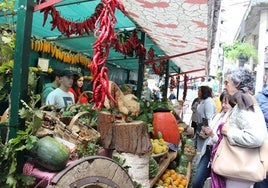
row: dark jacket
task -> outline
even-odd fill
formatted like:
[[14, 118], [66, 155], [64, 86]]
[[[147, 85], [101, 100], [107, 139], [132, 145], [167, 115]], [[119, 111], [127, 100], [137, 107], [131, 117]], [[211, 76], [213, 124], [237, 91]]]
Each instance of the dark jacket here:
[[263, 90], [255, 95], [256, 100], [257, 100], [264, 115], [267, 128], [268, 128], [268, 87], [264, 87], [266, 88], [263, 88]]

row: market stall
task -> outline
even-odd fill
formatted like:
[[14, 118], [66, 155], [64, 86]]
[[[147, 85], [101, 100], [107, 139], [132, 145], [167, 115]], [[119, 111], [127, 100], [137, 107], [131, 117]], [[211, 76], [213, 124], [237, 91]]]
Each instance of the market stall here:
[[[138, 99], [146, 94], [144, 84], [147, 74], [155, 73], [165, 77], [165, 88], [168, 88], [169, 74], [173, 72], [179, 73], [178, 69], [192, 71], [201, 69], [203, 73], [197, 72], [204, 75], [208, 61], [207, 57], [213, 45], [215, 19], [219, 6], [218, 4], [208, 4], [202, 1], [171, 1], [170, 4], [163, 2], [159, 3], [131, 1], [75, 1], [61, 2], [60, 0], [40, 1], [21, 0], [16, 11], [17, 26], [14, 66], [12, 70], [13, 78], [9, 119], [10, 127], [9, 138], [17, 138], [17, 131], [28, 127], [23, 133], [24, 137], [19, 137], [19, 144], [27, 143], [33, 148], [37, 136], [31, 134], [40, 128], [49, 129], [48, 134], [52, 136], [60, 137], [61, 144], [66, 145], [68, 154], [75, 154], [77, 148], [83, 141], [101, 144], [104, 154], [110, 156], [117, 151], [119, 158], [123, 158], [131, 168], [127, 171], [109, 159], [96, 156], [92, 158], [80, 159], [76, 158], [73, 164], [56, 169], [56, 178], [46, 183], [54, 185], [63, 185], [80, 168], [87, 163], [89, 172], [92, 168], [112, 166], [132, 188], [133, 181], [144, 187], [153, 187], [162, 184], [166, 186], [178, 184], [186, 188], [190, 180], [191, 158], [195, 151], [192, 151], [181, 161], [181, 155], [190, 151], [184, 151], [186, 143], [180, 142], [182, 137], [179, 124], [182, 119], [173, 117], [174, 110], [172, 106], [165, 106], [167, 113], [174, 119], [167, 126], [173, 127], [168, 131], [176, 134], [176, 140], [169, 140], [165, 130], [160, 128], [155, 134], [150, 128], [156, 129], [153, 125], [153, 114], [155, 109], [171, 104], [164, 100], [160, 102], [157, 100], [136, 102], [140, 106], [138, 111], [128, 104], [134, 98], [128, 98], [120, 93], [116, 95], [112, 95], [108, 88], [110, 84], [108, 77], [109, 73], [109, 64], [118, 68], [136, 72], [138, 76], [137, 82]], [[44, 75], [55, 68], [64, 65], [69, 68], [76, 69], [80, 68], [91, 74], [93, 82], [93, 102], [86, 109], [76, 108], [70, 119], [75, 118], [76, 126], [72, 125], [74, 121], [66, 122], [63, 114], [46, 117], [46, 120], [50, 119], [49, 126], [44, 126], [44, 115], [40, 116], [39, 106], [31, 106], [27, 90], [28, 80], [29, 64], [38, 69], [36, 60], [40, 58], [51, 59], [46, 71], [41, 70], [37, 75]], [[109, 172], [102, 180], [95, 179], [95, 176], [103, 175], [102, 169], [99, 174], [86, 174], [82, 172], [80, 177], [74, 178], [71, 184], [77, 183], [81, 186], [87, 184], [92, 185], [99, 181], [102, 187], [118, 184], [122, 181], [119, 177], [111, 180]], [[102, 113], [98, 113], [97, 119], [106, 120], [104, 124], [100, 121], [92, 126], [78, 122], [75, 116], [80, 113], [76, 109], [88, 111], [92, 117], [94, 112], [105, 109], [109, 112], [107, 116], [113, 118], [104, 118]], [[165, 12], [171, 13], [170, 18], [175, 16], [174, 6], [176, 7], [184, 17], [175, 17], [172, 23], [163, 25]], [[158, 171], [154, 173], [154, 177], [149, 177], [149, 162], [152, 157], [157, 161], [153, 167], [158, 166]], [[154, 153], [152, 147], [154, 139], [164, 141], [162, 144], [165, 149]], [[62, 158], [57, 158], [67, 165], [66, 151], [59, 146], [58, 151], [62, 152]], [[105, 96], [114, 103], [115, 109], [105, 107], [104, 100]], [[180, 170], [169, 166], [177, 160], [185, 164]], [[92, 139], [92, 134], [96, 136], [99, 132], [101, 141]], [[49, 171], [44, 164], [40, 173]], [[215, 14], [214, 18], [207, 23], [207, 17]], [[30, 120], [24, 112], [33, 113]], [[77, 16], [66, 14], [66, 12], [75, 12]], [[154, 49], [155, 54], [150, 56], [150, 49]], [[164, 9], [164, 15], [156, 13]], [[173, 148], [166, 143], [171, 143], [177, 147]], [[45, 158], [46, 163], [54, 160]], [[134, 9], [139, 10], [140, 14], [133, 12]], [[125, 118], [116, 121], [117, 116]], [[193, 32], [198, 29], [199, 36]], [[47, 114], [41, 108], [41, 114]], [[139, 174], [145, 174], [141, 180]], [[86, 13], [87, 18], [81, 18], [81, 13], [83, 17]], [[37, 150], [40, 158], [42, 152]], [[190, 10], [191, 5], [196, 8]], [[153, 24], [146, 24], [145, 20], [149, 22]], [[96, 151], [93, 155], [100, 155]], [[145, 71], [145, 66], [150, 73]], [[143, 166], [142, 171], [138, 166]], [[90, 17], [88, 12], [93, 13]], [[151, 20], [150, 15], [154, 15]], [[33, 32], [23, 32], [29, 30]], [[26, 103], [21, 103], [22, 99]], [[183, 152], [178, 152], [179, 148]], [[12, 172], [13, 177], [16, 172]], [[75, 139], [70, 138], [74, 135]], [[28, 149], [23, 147], [24, 151]], [[38, 174], [29, 174], [35, 176]]]

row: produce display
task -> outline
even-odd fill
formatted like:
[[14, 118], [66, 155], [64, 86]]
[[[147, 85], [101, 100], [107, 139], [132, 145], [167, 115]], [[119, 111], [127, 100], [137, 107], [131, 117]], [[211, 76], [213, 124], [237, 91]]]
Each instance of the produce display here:
[[157, 182], [157, 184], [165, 188], [185, 188], [187, 186], [188, 182], [187, 177], [183, 175], [178, 173], [173, 169], [167, 169], [160, 178]]
[[186, 139], [186, 141], [184, 147], [184, 154], [188, 157], [189, 161], [191, 161], [195, 155], [196, 153], [196, 151], [194, 143], [192, 139]]
[[70, 156], [69, 152], [66, 147], [58, 142], [53, 138], [49, 136], [45, 136], [37, 141], [31, 152], [35, 157], [36, 162], [43, 167], [49, 170], [54, 171], [59, 171], [65, 168]]
[[177, 172], [181, 174], [186, 175], [187, 171], [187, 167], [189, 162], [189, 160], [187, 156], [183, 154], [182, 153], [179, 157], [179, 163], [175, 170]]
[[152, 151], [152, 155], [163, 153], [167, 152], [168, 151], [168, 147], [164, 140], [165, 139], [159, 138], [161, 139], [151, 139], [151, 142], [153, 147]]

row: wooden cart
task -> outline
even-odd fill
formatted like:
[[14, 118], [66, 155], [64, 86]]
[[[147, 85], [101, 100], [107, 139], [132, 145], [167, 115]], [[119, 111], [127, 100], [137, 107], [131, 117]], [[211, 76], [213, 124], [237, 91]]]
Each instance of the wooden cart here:
[[127, 172], [118, 164], [111, 159], [106, 157], [100, 156], [91, 156], [89, 157], [81, 158], [56, 175], [51, 182], [46, 188], [61, 188], [65, 187], [76, 188], [78, 187], [89, 188], [134, 188], [133, 182]]

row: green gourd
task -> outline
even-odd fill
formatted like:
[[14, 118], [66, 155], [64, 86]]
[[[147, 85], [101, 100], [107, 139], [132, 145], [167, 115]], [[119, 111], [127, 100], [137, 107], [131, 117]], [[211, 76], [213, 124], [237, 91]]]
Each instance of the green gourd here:
[[53, 138], [49, 136], [47, 136], [38, 140], [37, 142], [31, 151], [33, 155], [36, 162], [43, 167], [49, 170], [54, 171], [59, 171], [65, 168], [70, 155], [66, 147], [62, 144], [58, 142]]

